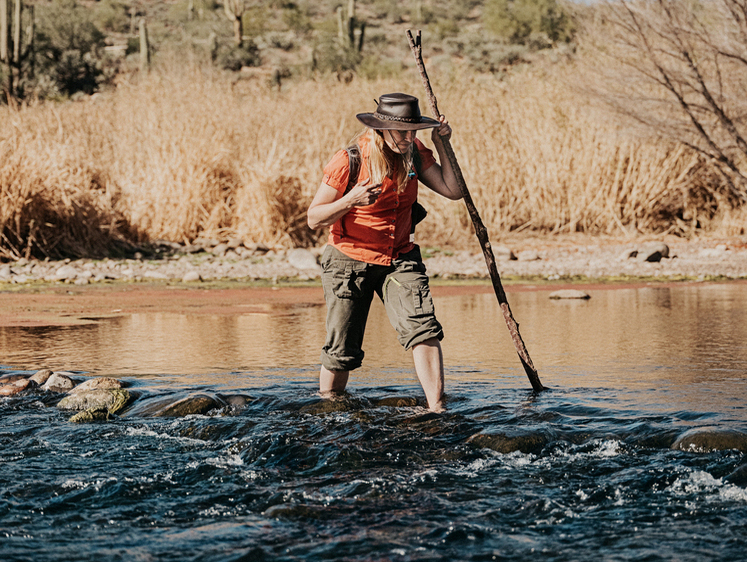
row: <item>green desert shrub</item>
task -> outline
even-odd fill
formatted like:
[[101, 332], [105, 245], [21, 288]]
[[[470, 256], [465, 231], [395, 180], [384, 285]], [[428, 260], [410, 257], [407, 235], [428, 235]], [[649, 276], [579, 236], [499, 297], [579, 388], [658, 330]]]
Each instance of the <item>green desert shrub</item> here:
[[77, 92], [94, 93], [104, 81], [106, 74], [106, 60], [103, 48], [105, 36], [93, 21], [93, 12], [77, 3], [76, 0], [54, 0], [48, 4], [42, 4], [37, 7], [36, 35], [34, 49], [34, 75], [29, 80], [29, 89], [41, 97], [69, 96]]
[[362, 59], [361, 53], [355, 48], [340, 44], [336, 37], [327, 37], [318, 42], [314, 47], [312, 59], [312, 70], [324, 73], [332, 72], [337, 73], [356, 70]]
[[258, 66], [261, 62], [260, 53], [256, 44], [252, 41], [246, 41], [240, 46], [234, 45], [230, 47], [225, 47], [219, 51], [216, 62], [221, 67], [227, 70], [238, 71], [243, 67], [248, 66]]
[[403, 62], [399, 59], [387, 59], [374, 56], [365, 56], [357, 67], [357, 74], [363, 78], [370, 80], [375, 80], [385, 78], [392, 78], [401, 75], [403, 68]]
[[483, 12], [482, 21], [486, 30], [513, 43], [526, 43], [533, 35], [544, 34], [550, 42], [569, 42], [573, 37], [575, 28], [573, 20], [569, 12], [556, 0], [486, 0]]
[[102, 0], [97, 3], [93, 14], [92, 19], [96, 26], [101, 29], [117, 33], [127, 33], [130, 29], [131, 21], [128, 4], [122, 0]]

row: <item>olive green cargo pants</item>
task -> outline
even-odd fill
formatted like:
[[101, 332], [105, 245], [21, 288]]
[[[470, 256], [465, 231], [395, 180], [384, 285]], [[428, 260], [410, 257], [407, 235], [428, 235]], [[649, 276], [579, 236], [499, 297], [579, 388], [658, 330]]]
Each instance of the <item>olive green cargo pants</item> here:
[[366, 263], [351, 258], [329, 245], [322, 256], [322, 281], [327, 308], [327, 338], [321, 354], [322, 366], [333, 371], [344, 371], [356, 369], [361, 366], [364, 355], [362, 348], [366, 324], [374, 293], [382, 299], [391, 324], [397, 332], [400, 344], [407, 349], [432, 338], [443, 339], [443, 330], [436, 318], [427, 275], [418, 247], [392, 261], [391, 265], [387, 266]]

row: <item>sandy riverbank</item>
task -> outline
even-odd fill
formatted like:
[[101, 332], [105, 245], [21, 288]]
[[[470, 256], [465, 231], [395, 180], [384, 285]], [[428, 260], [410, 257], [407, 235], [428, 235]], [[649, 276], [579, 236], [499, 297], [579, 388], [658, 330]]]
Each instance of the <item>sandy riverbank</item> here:
[[[318, 278], [318, 250], [299, 255], [275, 250], [248, 253], [224, 252], [222, 256], [206, 251], [191, 254], [169, 253], [156, 259], [49, 261], [24, 260], [5, 264], [0, 274], [0, 326], [34, 326], [83, 324], [102, 318], [139, 312], [170, 312], [194, 314], [245, 314], [275, 306], [324, 305]], [[685, 241], [678, 239], [642, 239], [637, 241], [564, 237], [560, 238], [523, 238], [494, 244], [498, 269], [508, 292], [527, 290], [555, 290], [572, 285], [579, 289], [604, 286], [627, 286], [644, 283], [691, 282], [717, 280], [747, 280], [747, 239]], [[434, 295], [492, 291], [484, 259], [477, 246], [473, 249], [453, 251], [424, 249], [425, 261], [433, 281]], [[646, 248], [660, 247], [666, 242], [668, 257], [645, 261]]]
[[[747, 237], [731, 239], [708, 239], [688, 241], [672, 237], [631, 240], [565, 236], [494, 241], [493, 249], [500, 275], [507, 282], [539, 281], [569, 281], [594, 282], [602, 280], [636, 280], [643, 279], [676, 280], [733, 279], [747, 278]], [[219, 243], [214, 240], [197, 249], [174, 244], [155, 247], [150, 255], [136, 254], [133, 259], [122, 259], [45, 261], [24, 259], [0, 265], [0, 290], [10, 290], [57, 284], [98, 285], [116, 282], [159, 282], [167, 284], [211, 284], [235, 280], [262, 285], [317, 281], [320, 271], [318, 260], [323, 248], [287, 250]], [[433, 280], [476, 280], [489, 278], [486, 263], [477, 241], [470, 248], [460, 249], [422, 247], [423, 258]]]

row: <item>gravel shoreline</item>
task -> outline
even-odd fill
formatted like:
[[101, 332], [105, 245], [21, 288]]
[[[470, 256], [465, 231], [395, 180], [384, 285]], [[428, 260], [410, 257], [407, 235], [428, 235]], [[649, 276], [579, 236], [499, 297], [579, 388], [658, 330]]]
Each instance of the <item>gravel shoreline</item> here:
[[[514, 281], [543, 279], [547, 281], [670, 280], [747, 279], [747, 238], [695, 240], [665, 239], [618, 240], [586, 237], [581, 239], [568, 238], [524, 238], [492, 245], [500, 277]], [[156, 243], [148, 253], [136, 254], [132, 259], [22, 260], [0, 264], [0, 286], [18, 285], [31, 286], [43, 283], [84, 285], [101, 283], [157, 281], [195, 284], [211, 281], [231, 280], [283, 282], [318, 280], [321, 271], [317, 261], [323, 248], [283, 250], [239, 241], [198, 240], [188, 246], [167, 242]], [[473, 249], [461, 250], [423, 248], [424, 262], [432, 279], [489, 279], [487, 265], [476, 241]]]

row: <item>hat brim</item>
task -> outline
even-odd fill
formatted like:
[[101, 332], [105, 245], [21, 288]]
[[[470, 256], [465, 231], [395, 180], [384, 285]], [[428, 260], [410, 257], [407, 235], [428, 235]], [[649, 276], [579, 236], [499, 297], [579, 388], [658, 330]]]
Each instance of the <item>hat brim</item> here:
[[421, 116], [420, 122], [412, 123], [401, 121], [387, 120], [378, 118], [372, 113], [363, 113], [355, 115], [358, 120], [369, 128], [380, 130], [419, 130], [438, 127], [441, 125], [440, 121], [429, 117]]

